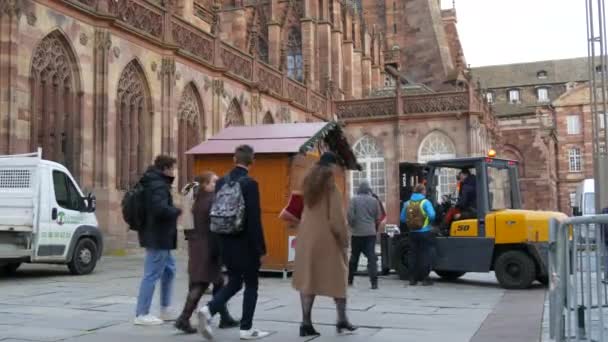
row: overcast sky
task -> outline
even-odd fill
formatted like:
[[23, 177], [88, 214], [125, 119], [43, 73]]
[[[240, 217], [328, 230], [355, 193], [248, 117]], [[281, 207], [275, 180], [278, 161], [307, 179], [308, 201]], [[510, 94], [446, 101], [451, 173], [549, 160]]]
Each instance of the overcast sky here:
[[[467, 63], [474, 67], [488, 65], [503, 64], [587, 56], [586, 33], [585, 0], [456, 0], [459, 33]], [[442, 8], [452, 8], [452, 0], [442, 0]]]

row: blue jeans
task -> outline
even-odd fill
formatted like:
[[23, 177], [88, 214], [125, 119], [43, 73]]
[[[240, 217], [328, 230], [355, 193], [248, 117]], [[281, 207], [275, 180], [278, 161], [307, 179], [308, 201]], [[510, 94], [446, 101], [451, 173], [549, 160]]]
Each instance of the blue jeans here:
[[137, 303], [136, 316], [140, 316], [149, 314], [156, 284], [159, 278], [161, 282], [160, 299], [161, 308], [166, 308], [170, 306], [174, 279], [176, 271], [175, 260], [170, 250], [164, 250], [146, 249], [144, 269], [144, 275], [140, 287]]

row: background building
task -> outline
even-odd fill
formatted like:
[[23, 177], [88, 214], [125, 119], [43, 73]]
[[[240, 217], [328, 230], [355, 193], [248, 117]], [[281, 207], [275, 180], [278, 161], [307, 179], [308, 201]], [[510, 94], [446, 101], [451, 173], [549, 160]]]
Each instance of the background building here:
[[532, 209], [550, 209], [572, 214], [571, 205], [577, 184], [584, 179], [593, 177], [592, 140], [592, 125], [588, 84], [589, 75], [587, 57], [581, 58], [475, 68], [471, 72], [484, 90], [486, 101], [491, 104], [498, 121], [500, 136], [498, 147], [501, 154], [520, 161], [521, 186], [525, 207]]

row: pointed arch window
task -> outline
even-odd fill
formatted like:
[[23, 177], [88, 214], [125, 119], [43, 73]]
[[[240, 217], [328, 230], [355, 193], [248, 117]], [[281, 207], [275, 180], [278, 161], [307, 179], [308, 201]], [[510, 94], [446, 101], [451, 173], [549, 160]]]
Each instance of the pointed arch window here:
[[225, 127], [236, 126], [244, 126], [245, 124], [244, 117], [240, 105], [235, 98], [231, 103], [229, 108], [226, 114], [225, 123]]
[[267, 111], [263, 119], [263, 124], [274, 124], [274, 119], [271, 113]]
[[117, 185], [119, 189], [124, 190], [134, 185], [152, 159], [152, 112], [153, 114], [150, 92], [142, 67], [137, 61], [133, 60], [124, 69], [119, 80], [117, 94], [117, 120], [118, 126], [116, 131], [117, 165]]
[[351, 173], [351, 195], [355, 195], [356, 191], [361, 183], [367, 181], [370, 185], [374, 193], [379, 197], [382, 202], [385, 202], [386, 198], [386, 185], [385, 160], [383, 152], [374, 138], [368, 135], [366, 135], [357, 142], [354, 147], [354, 151], [358, 161], [362, 167], [362, 171], [355, 171]]
[[77, 177], [79, 173], [80, 147], [80, 105], [81, 100], [80, 77], [75, 56], [65, 37], [58, 31], [53, 31], [40, 41], [34, 51], [31, 66], [31, 96], [30, 149], [35, 150], [41, 146], [45, 158], [64, 164]]
[[304, 82], [303, 66], [302, 45], [301, 34], [299, 29], [294, 27], [289, 32], [287, 44], [287, 67], [288, 77], [300, 82]]
[[189, 149], [202, 142], [203, 138], [204, 114], [202, 102], [199, 93], [194, 84], [190, 83], [184, 90], [180, 102], [178, 109], [178, 158], [179, 186], [180, 190], [187, 182], [193, 181], [193, 156], [185, 154]]
[[[455, 146], [451, 139], [446, 135], [440, 132], [435, 131], [428, 134], [423, 140], [420, 145], [418, 155], [418, 163], [424, 163], [435, 160], [451, 159], [456, 158], [456, 151]], [[457, 178], [458, 170], [454, 169], [443, 168], [439, 170], [438, 197], [440, 199], [444, 195], [456, 193]]]
[[266, 38], [261, 35], [258, 36], [257, 48], [257, 52], [259, 57], [263, 62], [268, 63], [269, 59], [268, 52], [268, 44]]

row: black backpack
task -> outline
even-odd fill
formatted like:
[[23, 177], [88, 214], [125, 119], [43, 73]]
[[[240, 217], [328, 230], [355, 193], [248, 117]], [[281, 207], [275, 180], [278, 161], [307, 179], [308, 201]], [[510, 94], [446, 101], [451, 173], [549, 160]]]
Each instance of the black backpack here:
[[145, 211], [144, 188], [140, 181], [137, 184], [126, 192], [121, 202], [123, 219], [128, 225], [130, 230], [137, 231], [142, 231], [145, 223]]

